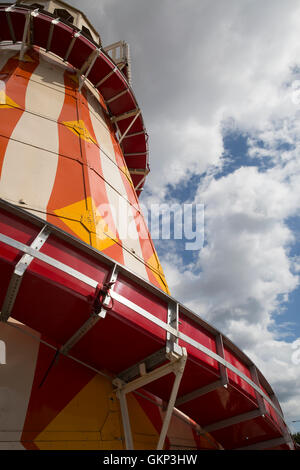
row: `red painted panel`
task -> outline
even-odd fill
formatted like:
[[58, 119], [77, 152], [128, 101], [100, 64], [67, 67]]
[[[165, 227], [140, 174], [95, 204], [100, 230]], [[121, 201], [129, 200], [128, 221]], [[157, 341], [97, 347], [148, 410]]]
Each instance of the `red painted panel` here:
[[[122, 143], [123, 147], [124, 153], [145, 152], [147, 151], [146, 147], [145, 136], [143, 135], [138, 135], [131, 137], [127, 138], [125, 137]], [[133, 132], [130, 128], [130, 133], [134, 133]]]
[[141, 307], [156, 317], [160, 319], [165, 322], [167, 322], [167, 303], [141, 286], [130, 280], [121, 275], [118, 278], [114, 288], [114, 291], [118, 293], [137, 305]]
[[33, 441], [36, 437], [70, 402], [95, 375], [95, 373], [72, 360], [60, 355], [58, 360], [53, 366], [41, 387], [42, 382], [54, 356], [55, 352], [47, 346], [40, 344], [39, 352], [33, 385], [22, 436], [22, 442], [26, 449], [31, 449], [35, 448]]
[[51, 18], [47, 16], [40, 13], [39, 14], [38, 16], [32, 16], [33, 25], [34, 37], [34, 44], [45, 49], [46, 49], [50, 30], [51, 24], [53, 18]]
[[252, 410], [257, 409], [257, 404], [235, 388], [229, 385], [227, 388], [223, 387], [200, 397], [194, 400], [178, 406], [178, 408], [188, 415], [202, 426], [214, 423]]
[[232, 449], [252, 445], [261, 442], [281, 437], [280, 431], [272, 423], [268, 418], [260, 417], [246, 421], [212, 432], [212, 434], [218, 442], [220, 442], [225, 449]]
[[[47, 241], [42, 247], [41, 252], [67, 265], [83, 274], [92, 278], [100, 284], [104, 283], [110, 268], [86, 253], [80, 251], [68, 243], [53, 236], [50, 236]], [[92, 288], [88, 288], [89, 291]]]
[[95, 47], [92, 43], [82, 36], [79, 36], [76, 40], [68, 58], [68, 62], [78, 69], [80, 69], [87, 59], [91, 53], [95, 48]]
[[70, 27], [62, 23], [58, 23], [58, 24], [54, 26], [54, 29], [51, 44], [51, 52], [55, 53], [60, 57], [64, 58], [66, 54], [74, 33], [74, 30]]
[[[115, 73], [107, 79], [101, 86], [101, 93], [106, 100], [112, 98], [119, 93], [125, 90], [128, 86], [124, 81], [120, 79], [120, 75], [118, 75]], [[112, 104], [113, 103], [109, 104], [111, 106]]]
[[[132, 125], [128, 134], [130, 134], [142, 131], [144, 127], [143, 125], [143, 121], [141, 115], [139, 115], [139, 116], [135, 121], [133, 125]], [[124, 132], [131, 123], [135, 116], [129, 118], [123, 119], [118, 122], [118, 126], [122, 134]], [[125, 142], [126, 138], [125, 140], [122, 142]]]
[[15, 262], [18, 258], [18, 255], [16, 250], [12, 248], [6, 247], [0, 242], [0, 287], [1, 285], [0, 294], [0, 312], [4, 301], [9, 283], [14, 270]]
[[[250, 371], [247, 366], [238, 359], [231, 351], [224, 347], [224, 352], [225, 360], [227, 361], [239, 370], [244, 374], [251, 380], [252, 380]], [[228, 369], [227, 372], [230, 383], [233, 383], [241, 388], [252, 397], [256, 399], [255, 390], [244, 380], [232, 371]]]
[[[118, 116], [126, 112], [128, 112], [134, 109], [136, 109], [136, 103], [134, 99], [129, 92], [126, 93], [119, 98], [110, 103], [109, 102], [109, 107], [113, 115]], [[105, 94], [102, 95], [105, 97]]]
[[[184, 373], [181, 381], [178, 393], [178, 397], [181, 397], [186, 394], [203, 387], [217, 380], [219, 377], [216, 373], [212, 371], [207, 368], [196, 365], [188, 355], [188, 359], [186, 364]], [[171, 374], [150, 384], [145, 387], [150, 392], [166, 401], [169, 399], [173, 384], [175, 375]], [[189, 409], [187, 406], [187, 410]]]
[[98, 323], [71, 349], [70, 354], [90, 364], [97, 369], [104, 369], [114, 373], [119, 373], [124, 370], [142, 360], [146, 357], [162, 348], [163, 342], [152, 335], [147, 331], [138, 327], [137, 323], [133, 323], [128, 319], [119, 315], [119, 309], [116, 302], [114, 312], [108, 312], [105, 319], [100, 319]]
[[0, 208], [0, 233], [1, 233], [14, 239], [15, 240], [25, 244], [31, 244], [34, 239], [39, 234], [40, 228], [27, 221], [16, 216]]
[[[128, 168], [134, 168], [132, 169], [139, 168], [146, 168], [147, 163], [147, 159], [146, 154], [144, 155], [134, 155], [126, 156], [126, 153], [124, 156]], [[132, 179], [135, 178], [135, 175], [132, 175]]]
[[[263, 399], [267, 412], [269, 415], [271, 420], [282, 429], [285, 430], [286, 427], [284, 423], [280, 417], [276, 412], [272, 406], [264, 399]], [[265, 389], [261, 386], [261, 388], [267, 396], [269, 396]]]
[[[59, 344], [64, 344], [89, 316], [91, 311], [91, 304], [87, 302], [86, 298], [76, 294], [72, 291], [56, 284], [47, 277], [43, 277], [39, 274], [36, 274], [37, 269], [34, 260], [25, 272], [13, 310], [13, 317], [37, 331], [47, 336]], [[57, 275], [58, 280], [65, 280], [60, 278], [64, 276]], [[50, 273], [48, 268], [46, 274]]]
[[[100, 54], [91, 70], [89, 74], [88, 79], [95, 85], [98, 83], [106, 76], [112, 71], [112, 64], [107, 61], [104, 57], [103, 54]], [[102, 88], [102, 84], [99, 88], [100, 92]]]
[[11, 20], [16, 39], [16, 41], [22, 41], [24, 28], [25, 24], [25, 9], [24, 12], [18, 11], [19, 12], [14, 12], [11, 16]]
[[1, 9], [0, 14], [0, 20], [1, 28], [0, 37], [1, 41], [8, 40], [12, 40], [9, 29], [6, 16], [6, 11], [5, 13], [4, 9]]
[[[180, 331], [198, 342], [216, 354], [216, 345], [214, 336], [202, 327], [199, 324], [180, 312], [179, 316], [180, 322]], [[186, 347], [188, 354], [192, 357], [195, 362], [201, 362], [207, 365], [218, 372], [218, 362], [214, 359], [187, 343], [179, 339], [180, 346]]]

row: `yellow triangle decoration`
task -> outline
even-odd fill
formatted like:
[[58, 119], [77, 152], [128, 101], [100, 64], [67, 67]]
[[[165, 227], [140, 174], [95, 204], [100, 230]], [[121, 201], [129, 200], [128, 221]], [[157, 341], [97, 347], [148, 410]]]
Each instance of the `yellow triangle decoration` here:
[[[59, 209], [54, 210], [55, 215], [61, 218], [66, 225], [82, 240], [87, 243], [92, 245], [95, 248], [102, 251], [111, 246], [118, 241], [115, 233], [111, 230], [103, 217], [99, 213], [95, 204], [91, 197], [87, 198]], [[90, 210], [86, 208], [92, 208]]]
[[161, 289], [169, 294], [170, 294], [170, 292], [164, 275], [162, 267], [158, 258], [157, 254], [154, 252], [150, 258], [148, 259], [147, 263], [153, 274], [159, 283], [161, 287]]
[[120, 415], [117, 398], [113, 396], [113, 401], [110, 399], [112, 391], [112, 386], [109, 380], [101, 376], [97, 375], [60, 411], [48, 425], [33, 441], [40, 450], [88, 450], [123, 449], [121, 438]]
[[12, 100], [12, 99], [7, 96], [4, 89], [3, 89], [1, 90], [0, 91], [0, 107], [1, 109], [6, 108], [19, 108], [21, 107]]
[[32, 59], [28, 54], [24, 54], [24, 56], [22, 62], [34, 62], [36, 61]]
[[86, 200], [84, 199], [82, 200], [62, 208], [54, 210], [54, 213], [63, 220], [63, 221], [80, 239], [89, 244], [90, 242], [90, 238], [88, 229], [86, 228], [86, 224], [82, 224], [81, 221], [82, 214], [83, 214], [87, 211], [87, 207]]
[[127, 166], [125, 165], [120, 168], [123, 172], [128, 180], [131, 186], [134, 187], [133, 184], [131, 176]]
[[77, 74], [69, 73], [68, 72], [68, 76], [77, 86], [79, 82], [79, 80]]
[[84, 140], [92, 143], [97, 144], [97, 143], [93, 138], [89, 132], [83, 120], [78, 120], [80, 121], [63, 121], [62, 124], [63, 124], [70, 129], [69, 130], [76, 134], [77, 135]]
[[118, 242], [117, 235], [109, 227], [107, 223], [104, 218], [100, 215], [98, 210], [93, 201], [91, 199], [92, 211], [94, 215], [95, 231], [95, 237], [92, 236], [92, 245], [98, 250], [102, 251], [109, 247]]

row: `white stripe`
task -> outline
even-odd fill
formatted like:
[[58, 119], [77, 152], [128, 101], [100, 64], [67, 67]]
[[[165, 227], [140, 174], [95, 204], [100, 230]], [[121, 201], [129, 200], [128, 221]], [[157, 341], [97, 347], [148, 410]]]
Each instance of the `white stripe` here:
[[[39, 349], [39, 343], [30, 337], [23, 334], [18, 330], [10, 327], [9, 324], [2, 324], [0, 331], [0, 339], [4, 341], [6, 345], [6, 365], [0, 365], [1, 371], [0, 398], [0, 408], [1, 412], [0, 429], [0, 449], [25, 449], [20, 442], [29, 403]], [[23, 325], [24, 330], [34, 331]], [[13, 323], [21, 324], [13, 319]], [[37, 332], [36, 335], [40, 336]]]

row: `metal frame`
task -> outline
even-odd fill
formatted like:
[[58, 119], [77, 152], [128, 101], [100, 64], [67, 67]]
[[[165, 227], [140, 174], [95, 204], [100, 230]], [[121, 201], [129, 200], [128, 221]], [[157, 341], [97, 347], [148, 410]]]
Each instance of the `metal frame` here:
[[266, 441], [260, 442], [252, 445], [241, 447], [233, 450], [259, 450], [268, 449], [279, 446], [279, 445], [288, 444], [285, 437], [279, 437], [281, 438], [277, 438]]
[[[22, 219], [26, 220], [43, 229], [48, 228], [54, 236], [66, 241], [75, 247], [91, 255], [111, 268], [111, 276], [113, 272], [113, 267], [119, 272], [138, 283], [167, 303], [169, 312], [167, 323], [161, 320], [114, 291], [110, 294], [113, 299], [125, 305], [166, 331], [166, 343], [171, 338], [172, 354], [179, 355], [181, 350], [178, 346], [179, 339], [195, 347], [219, 362], [221, 380], [226, 387], [225, 374], [228, 368], [240, 377], [254, 389], [258, 396], [259, 409], [253, 410], [252, 414], [244, 414], [232, 417], [230, 422], [225, 420], [218, 423], [213, 423], [201, 430], [203, 432], [222, 427], [249, 419], [253, 419], [254, 415], [262, 416], [262, 407], [263, 399], [270, 404], [280, 418], [284, 419], [278, 402], [274, 398], [272, 389], [260, 372], [255, 368], [251, 367], [251, 379], [223, 358], [222, 343], [226, 341], [226, 346], [234, 352], [249, 367], [254, 365], [249, 358], [224, 336], [220, 334], [217, 330], [179, 303], [173, 298], [126, 268], [83, 242], [69, 235], [51, 224], [46, 224], [39, 218], [18, 207], [0, 199], [0, 206], [9, 212], [16, 214]], [[94, 288], [98, 287], [98, 282], [65, 264], [42, 253], [32, 247], [19, 242], [0, 233], [0, 242], [5, 243], [28, 255], [52, 266], [85, 283]], [[177, 314], [173, 314], [179, 311], [198, 323], [208, 331], [215, 335], [217, 354], [181, 332]], [[130, 376], [130, 370], [118, 375], [122, 385], [140, 374], [140, 379], [145, 380], [150, 374], [150, 381], [154, 380], [154, 372], [160, 369], [152, 369], [162, 364], [162, 359], [166, 357], [166, 348], [132, 366]], [[60, 351], [68, 357], [102, 375], [106, 375], [67, 353], [70, 349]], [[176, 397], [172, 410], [179, 402], [180, 398], [176, 401], [177, 392], [175, 393], [177, 385], [174, 381], [172, 400]], [[286, 428], [283, 441], [289, 445], [290, 441], [288, 428]], [[259, 387], [262, 382], [264, 387], [272, 396], [273, 400]], [[126, 421], [126, 412], [125, 407], [123, 413]], [[213, 388], [216, 383], [207, 386]], [[172, 403], [168, 400], [171, 407]], [[169, 413], [167, 418], [171, 417]], [[124, 400], [122, 402], [124, 408]], [[163, 435], [159, 444], [163, 439]], [[130, 446], [130, 442], [126, 443]]]
[[[99, 312], [93, 312], [89, 318], [85, 322], [72, 336], [60, 349], [60, 353], [67, 354], [80, 339], [101, 319], [105, 318], [107, 310], [103, 306]], [[117, 278], [117, 267], [118, 266], [114, 265], [108, 277], [107, 282], [110, 283], [114, 283]], [[110, 298], [110, 294], [107, 292], [102, 301], [102, 303], [104, 306], [109, 304]], [[109, 289], [111, 290], [114, 288], [112, 287]]]
[[[81, 91], [82, 87], [94, 65], [100, 53], [100, 49], [96, 49], [92, 51], [92, 52], [78, 73], [79, 77], [80, 77], [80, 81], [78, 89], [79, 93]], [[85, 73], [81, 78], [81, 76], [85, 71]]]
[[119, 139], [119, 143], [120, 145], [122, 141], [126, 136], [129, 131], [139, 116], [140, 116], [141, 112], [140, 110], [139, 110], [127, 128], [123, 133], [121, 136], [120, 141]]
[[95, 87], [97, 88], [101, 85], [109, 78], [118, 70], [118, 68], [116, 65], [112, 71], [111, 71], [104, 77], [98, 82], [96, 83]]
[[120, 115], [111, 117], [111, 122], [113, 123], [117, 123], [118, 121], [126, 119], [136, 115], [140, 110], [139, 108], [135, 108], [135, 109], [124, 113]]
[[110, 104], [112, 102], [118, 99], [127, 93], [128, 93], [129, 89], [127, 88], [124, 90], [123, 90], [112, 97], [106, 100], [106, 103]]
[[[111, 296], [113, 299], [128, 307], [145, 318], [171, 334], [175, 337], [193, 346], [197, 349], [203, 352], [214, 359], [220, 364], [231, 370], [240, 377], [262, 396], [273, 408], [280, 417], [284, 419], [281, 412], [268, 396], [265, 394], [261, 388], [238, 369], [219, 355], [191, 338], [170, 325], [166, 323], [141, 307], [132, 302], [118, 293], [112, 291]], [[32, 248], [5, 235], [0, 233], [0, 242], [5, 243], [50, 265], [96, 289], [98, 282], [80, 272], [61, 262]], [[123, 266], [116, 263], [112, 263], [118, 265], [118, 271], [128, 273], [140, 283], [147, 285], [139, 276], [133, 274]], [[176, 301], [162, 291], [160, 291], [160, 296], [169, 302]], [[98, 252], [98, 256], [104, 260], [106, 257]], [[194, 313], [194, 321], [199, 317]], [[52, 233], [56, 227], [51, 227]], [[181, 310], [181, 305], [179, 304]]]
[[139, 190], [140, 187], [144, 182], [146, 178], [147, 174], [144, 174], [143, 178], [142, 178], [138, 184], [136, 185], [134, 189], [135, 189], [135, 191]]
[[80, 32], [77, 31], [73, 36], [68, 47], [66, 54], [63, 60], [65, 62], [67, 61], [72, 50], [76, 40], [80, 35]]
[[[169, 360], [169, 362], [151, 371], [147, 372], [147, 362], [149, 357], [139, 363], [138, 368], [140, 376], [132, 381], [126, 382], [120, 377], [124, 377], [124, 372], [119, 375], [113, 382], [116, 387], [116, 394], [120, 402], [121, 411], [126, 447], [127, 450], [134, 450], [133, 441], [129, 414], [126, 397], [127, 393], [132, 392], [160, 378], [173, 373], [175, 377], [165, 414], [157, 446], [157, 450], [162, 450], [163, 448], [175, 404], [178, 391], [183, 374], [187, 358], [187, 354], [186, 349], [177, 347], [175, 351], [167, 351], [163, 358]], [[136, 370], [137, 364], [132, 367]], [[128, 377], [128, 369], [126, 373]]]
[[29, 35], [30, 37], [30, 30], [31, 16], [31, 12], [26, 13], [26, 17], [23, 34], [21, 48], [19, 56], [19, 60], [22, 61], [24, 60], [24, 55], [27, 48], [30, 42]]
[[[23, 255], [16, 265], [13, 272], [0, 313], [0, 321], [7, 322], [13, 309], [22, 280], [26, 270], [34, 258], [35, 257], [28, 253]], [[46, 241], [49, 236], [51, 231], [49, 226], [45, 225], [30, 246], [32, 250], [38, 252]]]
[[10, 11], [12, 11], [13, 10], [15, 5], [11, 5], [5, 9], [6, 15], [6, 17], [10, 33], [12, 40], [15, 45], [16, 42], [16, 38], [13, 26], [10, 15]]
[[54, 30], [54, 26], [60, 22], [59, 18], [52, 19], [49, 31], [48, 39], [47, 40], [46, 51], [47, 53], [50, 49], [53, 35]]

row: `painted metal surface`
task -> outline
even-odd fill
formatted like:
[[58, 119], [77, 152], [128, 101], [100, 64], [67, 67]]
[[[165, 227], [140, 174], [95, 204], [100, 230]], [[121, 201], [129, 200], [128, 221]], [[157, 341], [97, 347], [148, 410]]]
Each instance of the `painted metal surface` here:
[[3, 65], [0, 72], [2, 79], [1, 132], [2, 150], [0, 159], [1, 165], [0, 196], [35, 213], [107, 254], [168, 292], [167, 285], [151, 238], [140, 211], [139, 203], [122, 152], [116, 139], [105, 108], [98, 99], [98, 95], [86, 87], [78, 93], [78, 79], [73, 69], [54, 60], [37, 51], [28, 51], [23, 62], [18, 62], [18, 51]]
[[[138, 105], [128, 82], [127, 67], [124, 67], [121, 71], [105, 50], [92, 40], [87, 38], [76, 26], [55, 17], [49, 12], [45, 10], [38, 11], [34, 6], [26, 5], [0, 5], [1, 41], [19, 42], [24, 46], [35, 46], [40, 47], [54, 54], [64, 60], [81, 72], [102, 96], [101, 101], [105, 101], [110, 112], [113, 128], [122, 136], [131, 124], [130, 130], [122, 141], [122, 149], [128, 168], [133, 170], [131, 176], [134, 187], [138, 186], [137, 195], [141, 192], [144, 182], [144, 177], [149, 170], [148, 157], [147, 135]], [[24, 42], [24, 33], [27, 27], [26, 18], [30, 17], [30, 33]], [[97, 58], [89, 69], [91, 59], [95, 57], [97, 51]], [[139, 114], [134, 123], [132, 119]]]
[[[112, 259], [78, 242], [51, 226], [51, 233], [27, 269], [11, 314], [14, 319], [32, 329], [44, 342], [40, 344], [41, 362], [37, 364], [21, 442], [29, 448], [81, 448], [84, 430], [77, 430], [81, 438], [75, 439], [74, 426], [82, 426], [81, 412], [87, 413], [85, 406], [78, 404], [79, 397], [93, 378], [97, 384], [96, 388], [101, 397], [99, 404], [113, 396], [112, 380], [133, 364], [152, 364], [144, 359], [158, 352], [167, 345], [167, 331], [178, 337], [182, 337], [188, 353], [186, 366], [180, 383], [178, 397], [184, 396], [193, 391], [221, 379], [220, 365], [225, 366], [228, 377], [228, 384], [180, 403], [179, 398], [177, 408], [202, 426], [202, 433], [225, 448], [237, 448], [285, 438], [279, 448], [289, 448], [288, 431], [276, 402], [272, 398], [272, 390], [261, 386], [257, 373], [254, 382], [251, 366], [246, 363], [243, 354], [236, 348], [231, 348], [225, 337], [220, 341], [220, 334], [191, 314], [187, 325], [180, 321], [175, 328], [168, 325], [168, 305], [175, 301], [165, 293], [131, 272], [120, 264], [116, 265], [118, 276], [111, 296], [114, 300], [105, 317], [100, 320], [65, 354], [56, 354], [65, 343], [92, 314], [97, 283], [103, 284], [108, 277], [114, 263]], [[32, 239], [37, 238], [42, 222], [1, 202], [0, 217], [0, 242], [1, 282], [0, 304], [4, 298], [14, 266]], [[173, 387], [173, 378], [166, 374], [153, 381], [140, 379], [143, 391], [167, 403]], [[102, 438], [95, 444], [96, 448], [113, 448], [118, 443], [122, 448], [122, 430], [119, 405], [115, 403], [116, 408], [111, 417], [117, 438], [110, 438], [109, 442], [104, 443]], [[71, 411], [66, 412], [74, 399], [76, 404], [78, 422]], [[135, 423], [137, 408], [133, 406], [132, 410], [133, 436], [135, 436]], [[58, 396], [55, 392], [58, 383], [62, 384], [63, 393]], [[256, 391], [266, 404], [263, 413]], [[73, 271], [68, 271], [58, 263], [67, 262]], [[13, 234], [18, 244], [11, 242], [8, 233]], [[88, 448], [93, 448], [92, 439], [86, 439]], [[159, 438], [157, 433], [155, 438], [149, 440], [149, 447]], [[135, 448], [140, 448], [144, 445], [138, 440], [134, 444]], [[94, 427], [87, 422], [85, 432]], [[30, 305], [30, 312], [24, 310], [23, 305]], [[220, 353], [220, 343], [224, 344], [224, 351]], [[107, 391], [100, 393], [97, 387], [103, 388]], [[164, 446], [171, 446], [167, 438]], [[199, 446], [199, 440], [195, 439], [195, 447]], [[46, 252], [49, 258], [40, 258]], [[160, 365], [167, 360], [162, 357]], [[80, 273], [84, 274], [87, 278], [80, 277]], [[184, 308], [179, 305], [179, 313]], [[129, 384], [129, 390], [135, 389]], [[30, 432], [33, 428], [39, 432]], [[168, 433], [173, 433], [170, 426]]]

